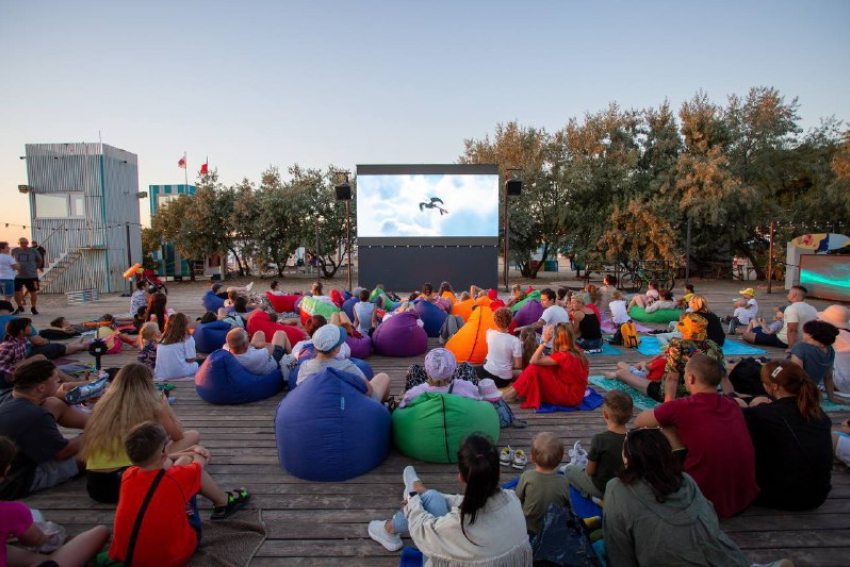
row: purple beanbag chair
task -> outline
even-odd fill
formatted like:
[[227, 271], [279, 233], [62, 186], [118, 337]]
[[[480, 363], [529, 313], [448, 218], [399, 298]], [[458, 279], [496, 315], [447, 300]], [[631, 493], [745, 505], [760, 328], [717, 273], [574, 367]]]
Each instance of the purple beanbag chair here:
[[424, 329], [429, 337], [439, 337], [440, 330], [448, 315], [447, 312], [431, 302], [422, 300], [415, 301], [415, 309], [418, 316], [424, 323]]
[[351, 357], [361, 359], [365, 359], [371, 354], [372, 348], [372, 342], [370, 337], [363, 333], [360, 338], [357, 338], [350, 336], [346, 338], [346, 342], [351, 350]]
[[426, 353], [428, 344], [428, 336], [425, 330], [417, 324], [418, 318], [416, 314], [409, 312], [404, 312], [395, 315], [378, 325], [372, 336], [372, 341], [375, 352], [383, 356], [404, 357], [416, 356]]
[[540, 319], [544, 309], [538, 300], [534, 299], [527, 302], [514, 316], [517, 326], [526, 326], [535, 323]]

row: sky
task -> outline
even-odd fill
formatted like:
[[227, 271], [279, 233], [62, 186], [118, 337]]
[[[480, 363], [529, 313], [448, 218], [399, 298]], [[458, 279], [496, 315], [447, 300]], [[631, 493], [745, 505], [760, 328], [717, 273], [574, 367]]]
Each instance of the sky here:
[[[571, 118], [604, 109], [611, 101], [629, 109], [656, 106], [667, 98], [675, 109], [701, 89], [720, 104], [731, 94], [745, 95], [752, 86], [776, 86], [788, 100], [799, 96], [801, 125], [808, 130], [829, 115], [850, 122], [850, 2], [769, 0], [693, 2], [667, 1], [443, 1], [419, 2], [335, 1], [169, 2], [153, 0], [142, 2], [0, 0], [0, 240], [29, 235], [29, 205], [16, 186], [26, 183], [25, 143], [102, 141], [139, 155], [139, 187], [184, 182], [177, 161], [187, 151], [191, 179], [206, 158], [225, 184], [254, 180], [269, 166], [341, 167], [354, 171], [357, 164], [456, 163], [466, 139], [492, 134], [497, 124], [515, 120], [523, 125], [558, 130]], [[149, 203], [141, 201], [143, 224], [148, 220]]]

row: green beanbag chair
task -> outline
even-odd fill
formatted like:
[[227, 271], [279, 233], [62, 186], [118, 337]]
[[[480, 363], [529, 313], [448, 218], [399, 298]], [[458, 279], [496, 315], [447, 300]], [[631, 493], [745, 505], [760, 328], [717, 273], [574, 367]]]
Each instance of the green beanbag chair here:
[[306, 324], [307, 318], [314, 315], [323, 315], [329, 323], [332, 315], [341, 311], [338, 307], [330, 305], [329, 304], [309, 296], [306, 296], [301, 300], [299, 308], [300, 308], [301, 320], [302, 325]]
[[379, 296], [384, 296], [384, 309], [387, 311], [391, 311], [401, 303], [400, 301], [398, 302], [393, 301], [383, 290], [379, 288], [375, 288], [370, 295], [370, 301], [375, 303]]
[[673, 321], [678, 321], [684, 312], [684, 311], [676, 309], [663, 309], [647, 314], [646, 309], [635, 305], [629, 312], [630, 317], [636, 321], [642, 322], [665, 323]]
[[522, 300], [514, 304], [510, 308], [513, 313], [517, 313], [525, 304], [531, 300], [540, 300], [541, 295], [539, 290], [535, 290], [530, 293]]
[[417, 397], [404, 408], [395, 410], [392, 415], [392, 432], [395, 445], [404, 455], [427, 462], [440, 463], [457, 463], [457, 451], [462, 441], [469, 435], [475, 433], [481, 434], [491, 439], [494, 444], [498, 444], [500, 431], [499, 417], [493, 405], [486, 401], [479, 401], [457, 395], [427, 392]]

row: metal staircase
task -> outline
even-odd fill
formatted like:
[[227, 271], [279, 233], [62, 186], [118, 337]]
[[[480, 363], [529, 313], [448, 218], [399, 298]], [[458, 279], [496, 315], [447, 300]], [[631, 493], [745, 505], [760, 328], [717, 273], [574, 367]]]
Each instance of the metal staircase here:
[[57, 280], [68, 268], [77, 262], [83, 257], [80, 249], [72, 248], [61, 254], [56, 261], [49, 265], [40, 276], [40, 284], [42, 292], [51, 293], [56, 291], [51, 289], [51, 284]]

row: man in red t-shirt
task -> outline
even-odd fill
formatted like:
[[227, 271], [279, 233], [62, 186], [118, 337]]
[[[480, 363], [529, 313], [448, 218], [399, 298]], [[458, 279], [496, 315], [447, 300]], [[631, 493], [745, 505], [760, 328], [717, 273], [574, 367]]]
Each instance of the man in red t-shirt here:
[[675, 451], [686, 450], [684, 469], [694, 479], [706, 498], [712, 502], [719, 517], [730, 517], [744, 510], [758, 495], [759, 489], [756, 483], [754, 450], [741, 408], [734, 400], [716, 392], [723, 373], [717, 361], [703, 354], [696, 354], [690, 358], [685, 368], [684, 380], [689, 396], [664, 403], [637, 416], [634, 423], [638, 427], [662, 426]]
[[246, 504], [250, 496], [243, 488], [230, 493], [222, 491], [203, 469], [210, 459], [209, 450], [196, 445], [183, 452], [169, 455], [164, 451], [169, 438], [162, 425], [149, 421], [132, 428], [125, 439], [125, 450], [133, 465], [122, 476], [119, 503], [115, 514], [114, 535], [109, 554], [111, 560], [125, 562], [132, 533], [142, 506], [156, 478], [162, 475], [145, 512], [133, 550], [132, 563], [139, 567], [147, 565], [166, 566], [184, 565], [192, 556], [201, 538], [201, 527], [195, 495], [199, 492], [214, 502], [212, 520], [226, 518]]

